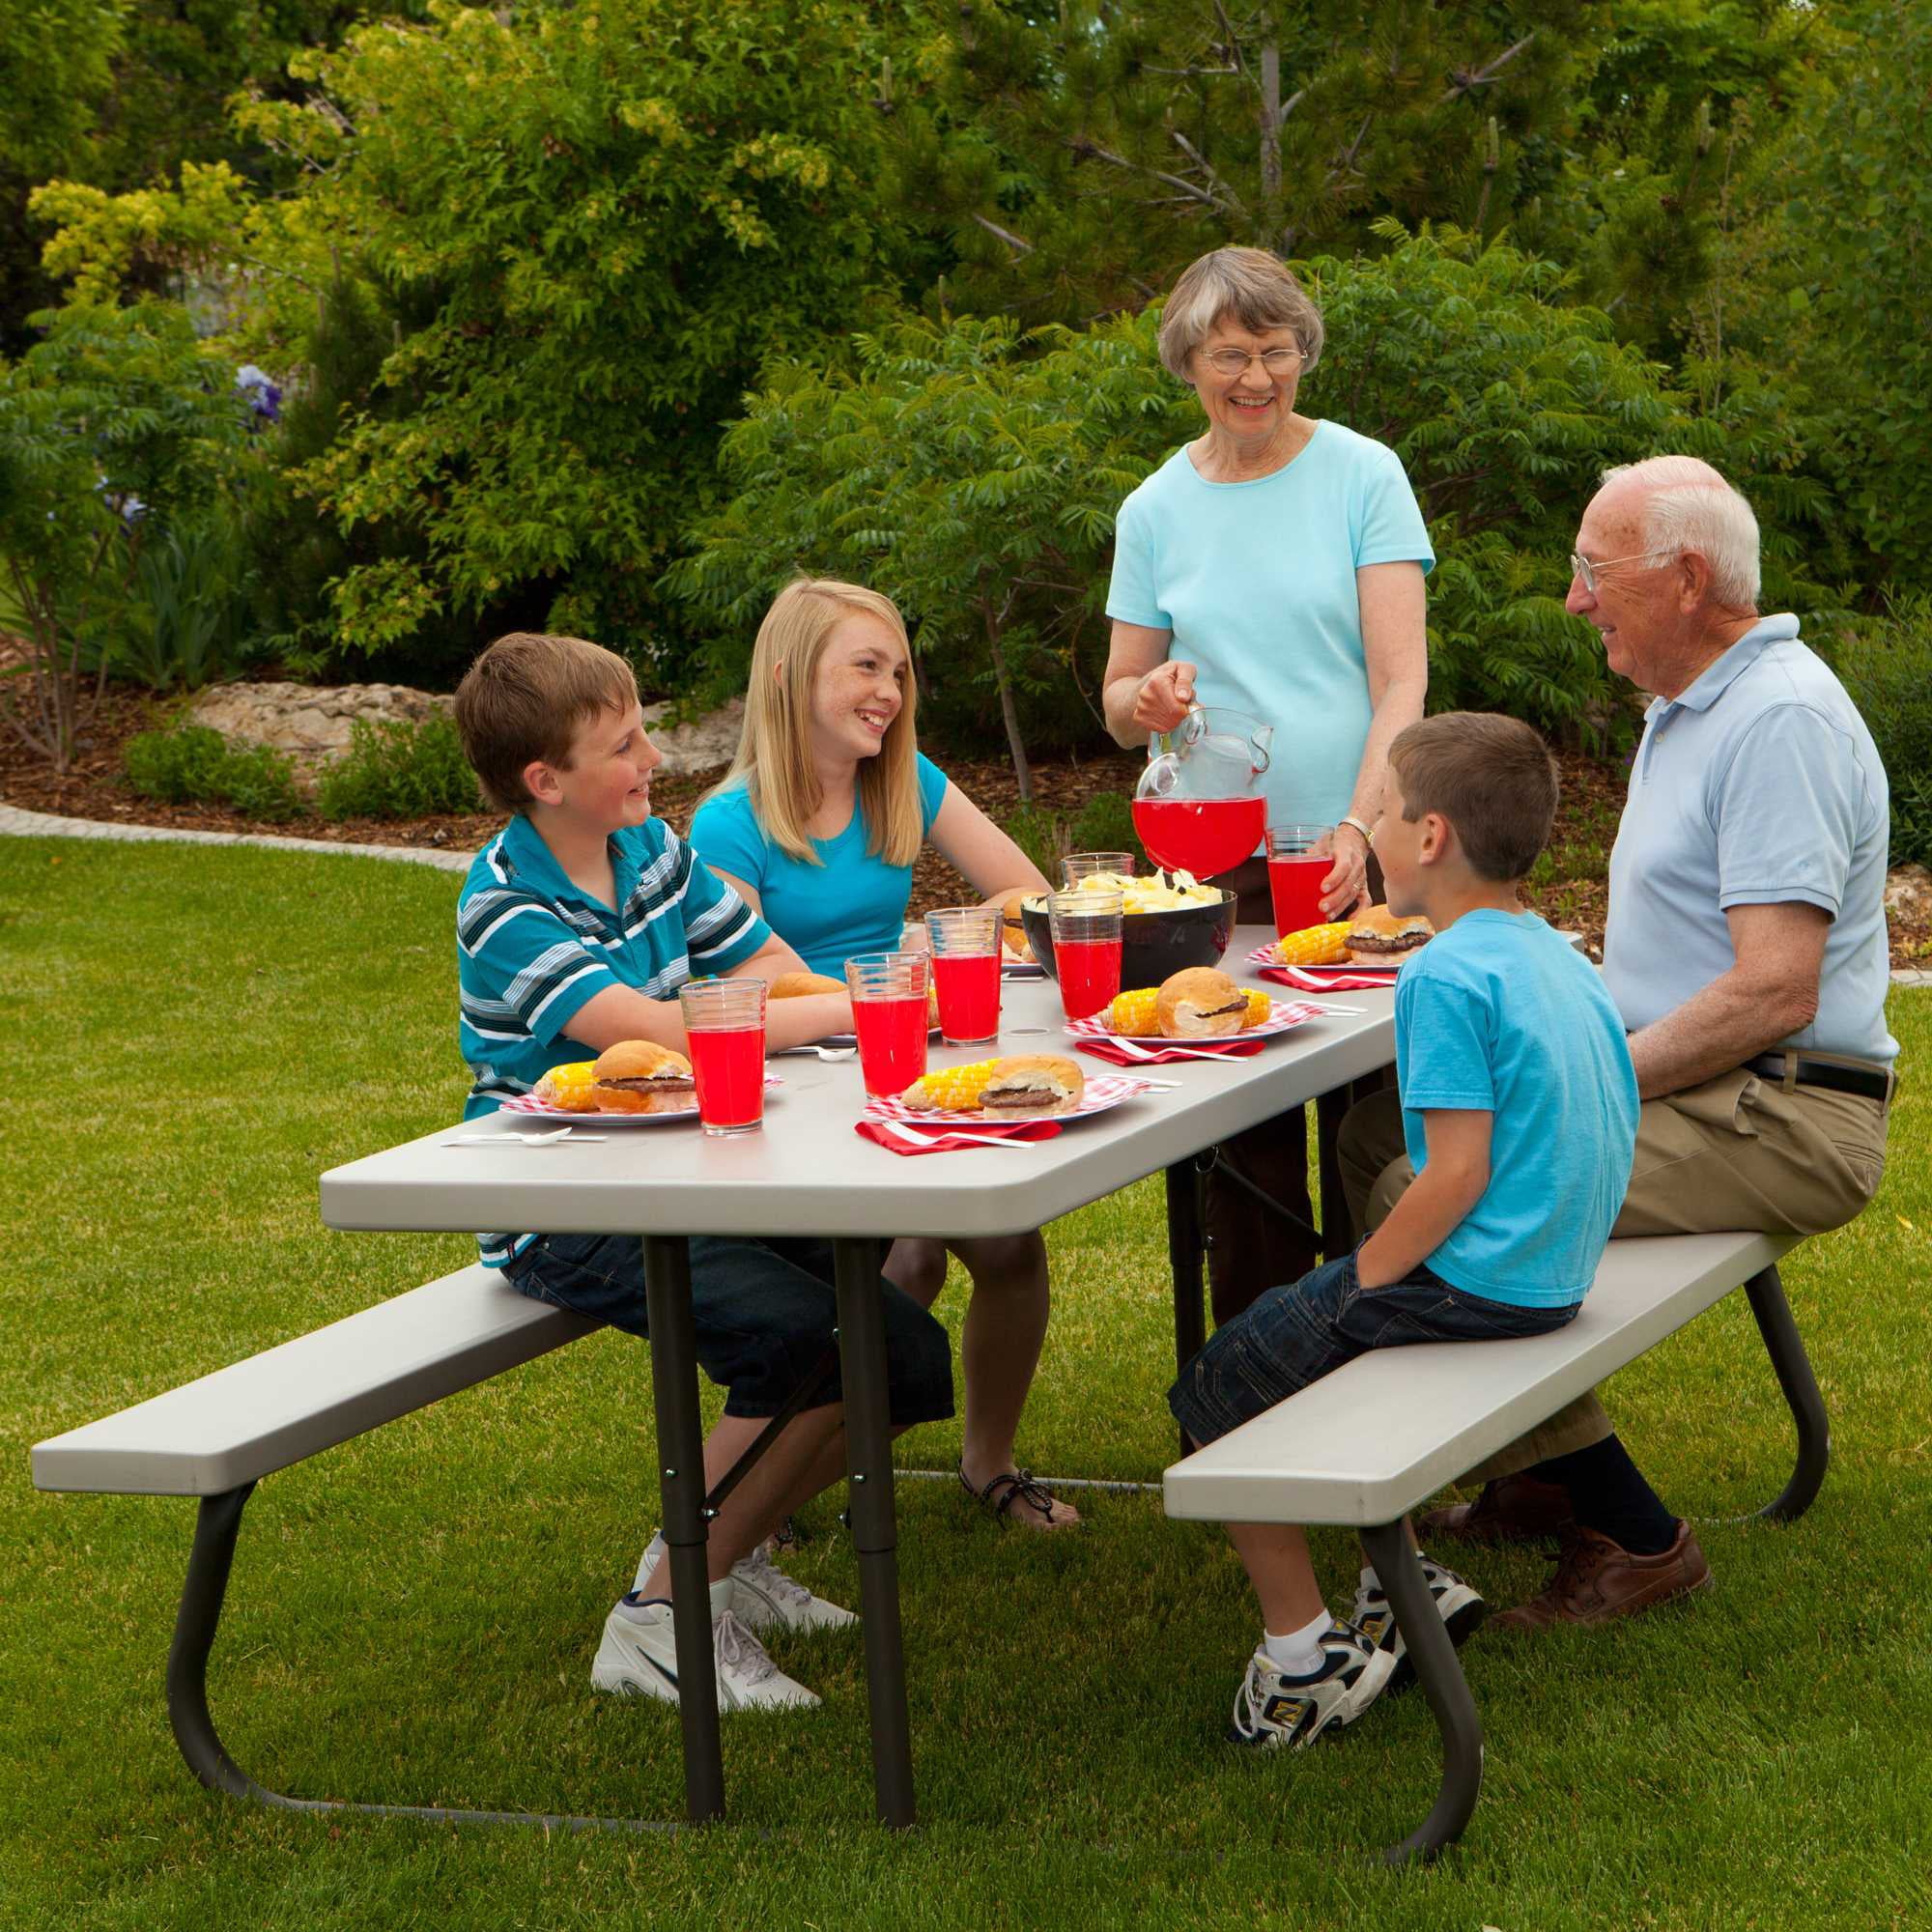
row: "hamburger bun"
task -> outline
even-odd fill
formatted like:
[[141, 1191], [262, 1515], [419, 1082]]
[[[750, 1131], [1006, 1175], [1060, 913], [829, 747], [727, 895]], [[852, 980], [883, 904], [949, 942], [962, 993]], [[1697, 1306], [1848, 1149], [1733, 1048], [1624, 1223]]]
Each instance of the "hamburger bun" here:
[[1245, 1031], [1248, 1010], [1246, 995], [1228, 975], [1214, 968], [1189, 968], [1173, 975], [1159, 987], [1155, 1009], [1155, 1025], [1159, 1036], [1172, 1038], [1214, 1037]]
[[[1068, 1113], [1080, 1103], [1084, 1094], [1084, 1075], [1076, 1062], [1062, 1056], [1038, 1054], [999, 1058], [974, 1107], [1003, 1119], [1031, 1120]], [[906, 1090], [900, 1098], [906, 1106], [923, 1111], [942, 1108], [923, 1077]]]
[[621, 1041], [609, 1049], [592, 1065], [593, 1092], [599, 1112], [651, 1114], [694, 1111], [696, 1105], [695, 1084], [690, 1063], [683, 1055], [649, 1040]]
[[826, 975], [810, 972], [787, 972], [781, 975], [769, 984], [768, 998], [777, 999], [832, 993], [842, 994], [847, 990], [845, 981]]
[[1347, 936], [1350, 961], [1358, 964], [1386, 967], [1425, 944], [1435, 934], [1433, 924], [1421, 915], [1395, 916], [1385, 903], [1368, 907], [1350, 923]]
[[1005, 951], [1020, 961], [1032, 962], [1035, 956], [1024, 927], [1021, 911], [1023, 903], [1029, 895], [1027, 889], [1019, 888], [1006, 894], [1002, 900], [1002, 940]]

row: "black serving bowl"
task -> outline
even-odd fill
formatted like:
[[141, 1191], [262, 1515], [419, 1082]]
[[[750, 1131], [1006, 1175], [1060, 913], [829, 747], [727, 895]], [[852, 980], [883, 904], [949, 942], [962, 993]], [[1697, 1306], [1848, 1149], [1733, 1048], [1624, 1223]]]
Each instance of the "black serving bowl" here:
[[[1122, 916], [1122, 990], [1156, 987], [1172, 975], [1184, 969], [1218, 965], [1226, 952], [1236, 922], [1235, 896], [1221, 889], [1218, 903], [1203, 903]], [[1057, 978], [1048, 913], [1044, 906], [1022, 906], [1022, 924], [1034, 953], [1049, 978]]]

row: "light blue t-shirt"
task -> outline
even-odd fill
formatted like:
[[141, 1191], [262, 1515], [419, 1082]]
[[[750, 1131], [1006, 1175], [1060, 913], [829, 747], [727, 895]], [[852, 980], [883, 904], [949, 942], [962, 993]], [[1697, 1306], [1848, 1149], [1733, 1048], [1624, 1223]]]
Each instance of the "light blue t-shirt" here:
[[1277, 727], [1273, 763], [1265, 779], [1271, 823], [1334, 823], [1347, 812], [1372, 720], [1355, 572], [1362, 566], [1411, 559], [1430, 570], [1435, 556], [1412, 490], [1393, 450], [1325, 419], [1296, 458], [1280, 471], [1248, 483], [1210, 483], [1202, 478], [1184, 447], [1148, 477], [1120, 507], [1107, 615], [1122, 622], [1173, 632], [1169, 656], [1195, 664], [1199, 703], [1233, 708]]
[[1406, 1150], [1418, 1175], [1427, 1165], [1426, 1109], [1487, 1111], [1492, 1115], [1489, 1184], [1475, 1206], [1426, 1262], [1449, 1285], [1485, 1298], [1521, 1306], [1565, 1306], [1584, 1297], [1629, 1184], [1640, 1103], [1621, 1019], [1595, 969], [1538, 916], [1480, 910], [1465, 914], [1403, 963], [1395, 993], [1397, 1065]]
[[[912, 881], [912, 867], [889, 865], [881, 855], [867, 850], [868, 833], [858, 806], [845, 829], [833, 838], [811, 840], [819, 864], [797, 859], [770, 840], [742, 782], [703, 802], [693, 818], [690, 842], [705, 864], [743, 882], [758, 894], [765, 922], [817, 972], [839, 977], [848, 956], [898, 950]], [[941, 770], [921, 753], [916, 761], [923, 829], [928, 836], [945, 797], [949, 781]]]
[[1674, 699], [1657, 698], [1649, 708], [1610, 864], [1604, 978], [1629, 1030], [1637, 1031], [1677, 1008], [1735, 965], [1727, 907], [1802, 901], [1830, 915], [1815, 1019], [1780, 1044], [1889, 1064], [1899, 1051], [1884, 1020], [1890, 959], [1883, 901], [1889, 834], [1889, 781], [1869, 731], [1836, 676], [1800, 640], [1797, 616], [1781, 613], [1760, 619]]

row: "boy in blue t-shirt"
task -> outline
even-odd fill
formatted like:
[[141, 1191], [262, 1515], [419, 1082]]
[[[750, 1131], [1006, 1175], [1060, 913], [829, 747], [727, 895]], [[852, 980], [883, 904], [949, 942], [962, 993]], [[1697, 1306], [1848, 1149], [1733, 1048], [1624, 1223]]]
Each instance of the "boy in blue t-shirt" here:
[[[1396, 986], [1397, 1072], [1414, 1182], [1360, 1248], [1264, 1296], [1218, 1330], [1173, 1386], [1170, 1406], [1196, 1444], [1213, 1440], [1369, 1350], [1434, 1341], [1502, 1339], [1549, 1332], [1572, 1320], [1592, 1280], [1630, 1177], [1639, 1102], [1621, 1020], [1594, 969], [1538, 917], [1519, 910], [1517, 890], [1549, 836], [1558, 793], [1554, 764], [1538, 735], [1521, 723], [1491, 714], [1444, 714], [1407, 727], [1392, 743], [1384, 803], [1373, 838], [1394, 914], [1427, 916], [1436, 936], [1404, 962]], [[1366, 1568], [1350, 1619], [1330, 1618], [1298, 1526], [1232, 1523], [1228, 1529], [1260, 1597], [1265, 1629], [1236, 1696], [1231, 1740], [1251, 1746], [1298, 1747], [1356, 1718], [1394, 1678], [1413, 1670], [1374, 1568]], [[1435, 1605], [1459, 1645], [1486, 1614], [1481, 1598], [1464, 1580], [1422, 1558]]]
[[[662, 757], [646, 736], [631, 668], [616, 654], [576, 638], [512, 633], [485, 649], [459, 686], [454, 711], [467, 756], [491, 803], [516, 815], [471, 865], [458, 905], [461, 1047], [474, 1076], [465, 1118], [477, 1119], [530, 1089], [552, 1065], [593, 1059], [617, 1041], [646, 1038], [682, 1052], [686, 1044], [676, 992], [696, 974], [770, 977], [802, 968], [797, 955], [650, 812], [650, 776]], [[694, 1236], [689, 1245], [696, 1355], [709, 1377], [727, 1390], [724, 1413], [704, 1444], [707, 1478], [722, 1477], [814, 1370], [834, 1340], [837, 1302], [828, 1242]], [[813, 1406], [800, 1413], [721, 1505], [707, 1539], [720, 1709], [816, 1705], [818, 1698], [777, 1669], [753, 1632], [848, 1627], [857, 1620], [774, 1568], [764, 1541], [823, 1481], [843, 1411], [836, 1374]], [[481, 1255], [521, 1292], [643, 1336], [648, 1334], [641, 1246], [635, 1236], [480, 1234]], [[653, 1536], [629, 1590], [608, 1616], [591, 1681], [603, 1691], [677, 1701], [669, 1566], [662, 1539]], [[952, 1414], [951, 1355], [944, 1328], [905, 1293], [882, 1279], [892, 1422], [896, 1429]], [[852, 1028], [849, 1000], [829, 992], [772, 1004], [766, 1021], [768, 1046], [781, 1049]]]

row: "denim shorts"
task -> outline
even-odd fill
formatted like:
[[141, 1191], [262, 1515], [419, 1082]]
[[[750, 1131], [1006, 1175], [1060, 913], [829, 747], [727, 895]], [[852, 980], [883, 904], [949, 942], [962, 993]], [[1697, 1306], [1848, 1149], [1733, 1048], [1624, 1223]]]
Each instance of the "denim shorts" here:
[[[709, 1378], [726, 1389], [725, 1414], [753, 1418], [775, 1415], [835, 1345], [836, 1312], [832, 1245], [828, 1240], [695, 1236], [689, 1241], [696, 1357]], [[504, 1268], [505, 1275], [521, 1293], [647, 1339], [646, 1298], [640, 1241], [636, 1236], [541, 1235]], [[943, 1325], [900, 1290], [881, 1277], [892, 1424], [898, 1428], [947, 1418], [953, 1413], [951, 1348]], [[820, 1403], [843, 1400], [837, 1363]]]
[[1316, 1267], [1297, 1283], [1274, 1288], [1218, 1329], [1177, 1379], [1168, 1397], [1172, 1412], [1198, 1445], [1216, 1439], [1364, 1352], [1428, 1342], [1499, 1340], [1548, 1333], [1569, 1324], [1580, 1304], [1532, 1308], [1500, 1302], [1453, 1288], [1422, 1264], [1404, 1280], [1371, 1291], [1360, 1286], [1353, 1253]]

